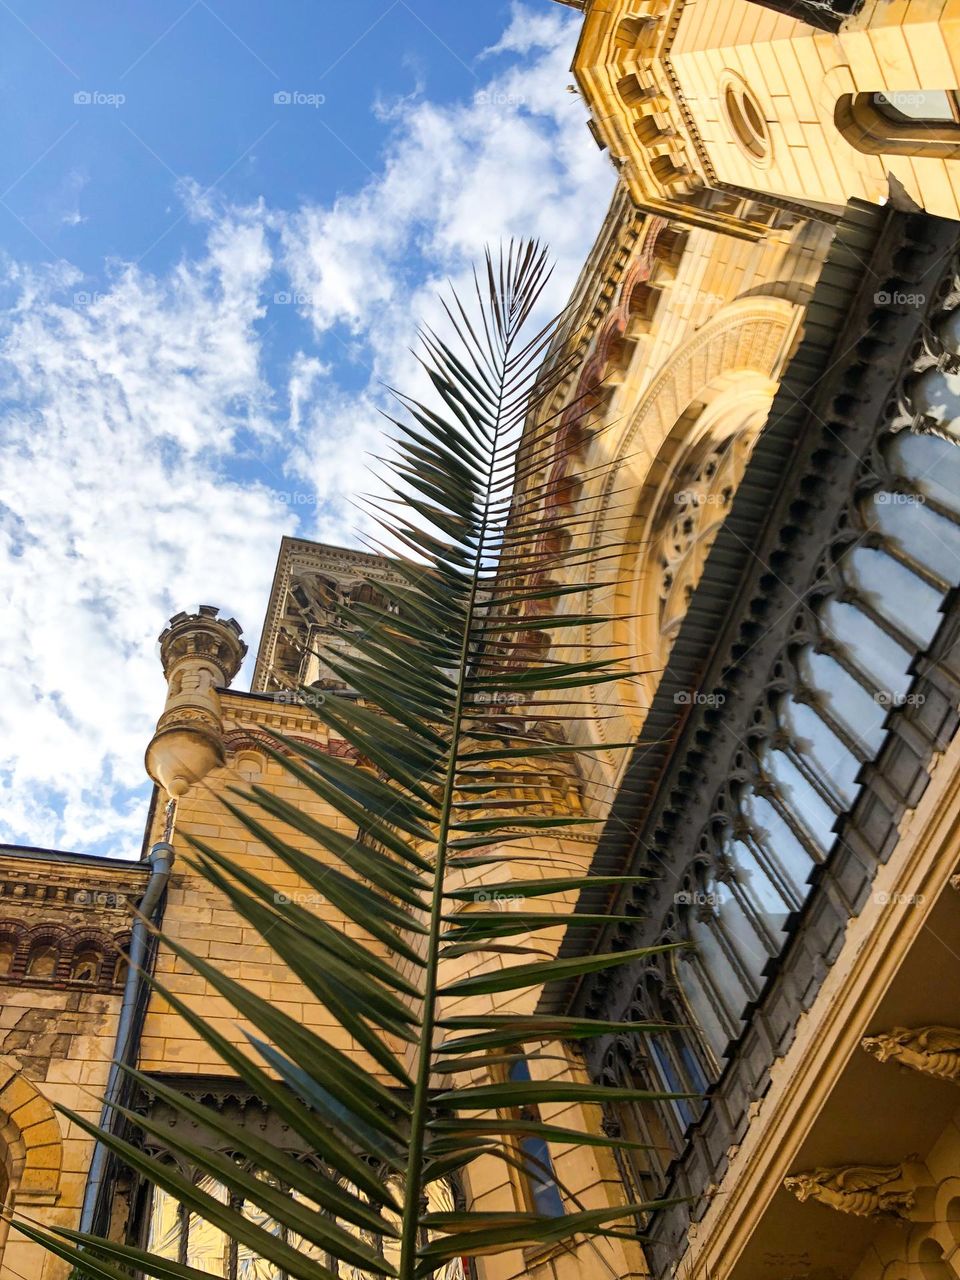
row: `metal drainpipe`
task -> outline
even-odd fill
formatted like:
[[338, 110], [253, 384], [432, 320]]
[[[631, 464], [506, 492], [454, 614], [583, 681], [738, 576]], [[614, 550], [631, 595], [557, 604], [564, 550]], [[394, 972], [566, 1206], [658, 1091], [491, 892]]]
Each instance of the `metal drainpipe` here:
[[[146, 860], [152, 868], [144, 894], [139, 904], [140, 917], [136, 919], [132, 928], [125, 985], [120, 1010], [113, 1057], [106, 1087], [99, 1126], [109, 1134], [115, 1131], [118, 1120], [112, 1106], [121, 1100], [125, 1078], [120, 1064], [130, 1065], [135, 1058], [144, 1009], [140, 1009], [140, 997], [144, 987], [142, 973], [152, 939], [145, 921], [153, 922], [169, 880], [174, 858], [174, 850], [171, 842], [176, 814], [176, 800], [171, 799], [166, 806], [163, 838], [152, 847]], [[83, 1232], [105, 1232], [108, 1228], [106, 1195], [109, 1183], [106, 1176], [110, 1154], [109, 1149], [99, 1140], [95, 1145], [85, 1188], [79, 1228]]]

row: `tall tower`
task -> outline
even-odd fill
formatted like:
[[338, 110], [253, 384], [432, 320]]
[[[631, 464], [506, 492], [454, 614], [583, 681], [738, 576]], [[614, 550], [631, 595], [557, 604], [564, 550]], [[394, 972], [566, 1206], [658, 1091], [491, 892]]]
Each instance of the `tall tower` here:
[[224, 761], [222, 709], [218, 690], [228, 687], [239, 669], [248, 646], [241, 640], [241, 628], [235, 619], [221, 620], [215, 606], [201, 606], [197, 614], [179, 613], [160, 637], [161, 659], [168, 686], [166, 704], [146, 753], [146, 772], [172, 797], [178, 797]]

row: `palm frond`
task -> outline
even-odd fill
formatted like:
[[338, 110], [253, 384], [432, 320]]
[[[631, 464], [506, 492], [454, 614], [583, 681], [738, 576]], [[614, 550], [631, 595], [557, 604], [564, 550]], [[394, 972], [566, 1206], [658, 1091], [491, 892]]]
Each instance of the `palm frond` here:
[[[586, 567], [615, 549], [589, 547], [590, 507], [582, 502], [571, 547], [558, 546], [545, 435], [524, 442], [523, 425], [545, 405], [568, 371], [562, 360], [542, 372], [559, 324], [534, 321], [550, 271], [542, 246], [528, 241], [487, 257], [470, 303], [455, 296], [446, 306], [449, 334], [422, 333], [421, 358], [435, 402], [402, 397], [379, 512], [383, 541], [394, 550], [399, 585], [374, 584], [386, 605], [348, 604], [341, 620], [351, 646], [322, 654], [325, 664], [357, 697], [326, 696], [316, 714], [365, 764], [335, 758], [295, 739], [278, 739], [269, 755], [309, 796], [310, 813], [258, 785], [223, 801], [253, 839], [322, 897], [350, 930], [277, 895], [273, 886], [208, 841], [192, 838], [193, 866], [267, 944], [341, 1027], [356, 1051], [345, 1052], [170, 938], [164, 943], [252, 1026], [247, 1053], [230, 1044], [213, 1024], [153, 979], [154, 989], [259, 1097], [300, 1133], [325, 1170], [296, 1163], [220, 1117], [208, 1126], [238, 1155], [235, 1161], [183, 1140], [180, 1155], [287, 1229], [280, 1240], [116, 1135], [101, 1139], [136, 1172], [298, 1280], [327, 1280], [330, 1268], [285, 1241], [306, 1240], [337, 1262], [403, 1280], [430, 1274], [452, 1257], [617, 1234], [614, 1226], [654, 1206], [628, 1205], [565, 1215], [424, 1210], [430, 1181], [489, 1156], [524, 1163], [510, 1142], [524, 1138], [613, 1149], [641, 1145], [530, 1118], [539, 1103], [601, 1104], [612, 1092], [568, 1078], [512, 1081], [509, 1070], [532, 1047], [620, 1032], [655, 1034], [665, 1027], [538, 1015], [536, 993], [552, 981], [619, 965], [645, 951], [562, 959], [544, 931], [593, 923], [570, 915], [581, 889], [630, 882], [630, 877], [590, 877], [582, 868], [566, 874], [550, 852], [565, 833], [592, 831], [595, 818], [563, 799], [579, 775], [574, 734], [584, 689], [631, 675], [612, 653], [586, 651], [576, 638], [596, 617]], [[203, 1274], [125, 1245], [22, 1225], [22, 1231], [75, 1263], [80, 1275], [114, 1279], [133, 1269], [162, 1278]], [[205, 1107], [158, 1083], [164, 1105], [198, 1123]], [[382, 1252], [364, 1244], [350, 1226], [396, 1241]], [[249, 1170], [278, 1179], [304, 1197], [295, 1201]], [[659, 1095], [619, 1089], [615, 1097], [640, 1102]], [[528, 798], [522, 788], [532, 778], [548, 797]], [[130, 1114], [130, 1124], [149, 1134], [152, 1121]], [[513, 905], [505, 912], [488, 907], [502, 896]]]

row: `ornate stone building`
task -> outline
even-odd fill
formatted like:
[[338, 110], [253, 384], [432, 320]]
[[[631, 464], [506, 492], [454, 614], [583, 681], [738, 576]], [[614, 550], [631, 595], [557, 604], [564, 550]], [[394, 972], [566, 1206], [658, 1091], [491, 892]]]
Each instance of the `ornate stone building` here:
[[[590, 562], [597, 622], [555, 643], [617, 645], [640, 674], [589, 692], [582, 776], [518, 771], [514, 786], [532, 806], [598, 817], [601, 833], [538, 840], [541, 867], [656, 874], [622, 898], [599, 890], [577, 904], [585, 914], [633, 920], [542, 936], [566, 953], [689, 944], [546, 993], [547, 1007], [622, 1020], [676, 1022], [673, 1033], [597, 1041], [584, 1056], [562, 1044], [530, 1071], [694, 1095], [690, 1100], [595, 1109], [543, 1108], [545, 1119], [615, 1131], [648, 1146], [621, 1159], [551, 1148], [556, 1184], [489, 1160], [437, 1194], [481, 1207], [566, 1211], [566, 1188], [588, 1206], [662, 1199], [630, 1238], [542, 1253], [520, 1251], [451, 1265], [447, 1280], [651, 1276], [692, 1280], [941, 1280], [960, 1275], [960, 739], [960, 258], [960, 8], [949, 0], [585, 0], [574, 75], [621, 180], [579, 281], [553, 361], [576, 355], [575, 369], [527, 425], [525, 483], [548, 481], [555, 546], [624, 547]], [[169, 695], [146, 759], [158, 787], [140, 864], [21, 849], [0, 851], [0, 1197], [41, 1222], [106, 1227], [230, 1279], [271, 1274], [109, 1161], [52, 1104], [96, 1118], [102, 1095], [140, 1108], [152, 1151], [165, 1152], [173, 1122], [162, 1091], [170, 1083], [308, 1160], [311, 1144], [230, 1076], [229, 1056], [243, 1051], [243, 1018], [167, 945], [156, 948], [125, 907], [134, 898], [179, 944], [357, 1055], [337, 1024], [187, 862], [187, 833], [229, 853], [342, 929], [333, 904], [251, 838], [222, 803], [231, 785], [257, 783], [283, 803], [303, 803], [302, 789], [265, 748], [278, 731], [365, 768], [294, 689], [337, 687], [337, 671], [316, 659], [316, 641], [349, 646], [335, 619], [338, 598], [376, 600], [389, 560], [285, 539], [249, 694], [230, 688], [245, 653], [238, 626], [210, 609], [172, 619], [160, 642]], [[12, 1232], [0, 1252], [0, 1280], [62, 1280], [62, 1268]], [[182, 1005], [176, 1010], [127, 977], [125, 952], [148, 962]], [[153, 1086], [127, 1098], [108, 1066], [114, 1053], [139, 1065]], [[201, 1043], [188, 1018], [200, 1006], [224, 1037], [220, 1056]], [[340, 826], [348, 842], [355, 829], [311, 798], [310, 812]], [[522, 875], [506, 853], [496, 880]]]

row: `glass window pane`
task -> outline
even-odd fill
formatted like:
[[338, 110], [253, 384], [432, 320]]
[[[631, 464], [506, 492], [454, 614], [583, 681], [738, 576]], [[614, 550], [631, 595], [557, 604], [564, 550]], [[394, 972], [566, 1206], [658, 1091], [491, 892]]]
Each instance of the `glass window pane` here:
[[906, 554], [932, 570], [949, 583], [956, 584], [960, 579], [960, 529], [951, 521], [933, 511], [928, 505], [918, 501], [899, 502], [879, 501], [892, 495], [875, 494], [867, 513], [868, 523], [898, 545]]
[[[887, 457], [896, 470], [913, 480], [925, 494], [960, 514], [960, 450], [952, 443], [932, 435], [922, 435], [902, 430], [893, 437], [887, 449]], [[960, 355], [960, 308], [950, 314], [954, 320], [948, 333], [942, 330], [941, 337]]]
[[797, 665], [803, 682], [817, 694], [824, 708], [874, 755], [878, 752], [884, 737], [883, 723], [888, 709], [876, 700], [831, 656], [817, 652], [809, 645], [799, 654]]
[[[680, 1074], [669, 1050], [659, 1037], [653, 1035], [649, 1041], [661, 1079], [662, 1088], [667, 1092], [683, 1093], [692, 1091], [690, 1085]], [[695, 1111], [689, 1100], [675, 1099], [668, 1104], [673, 1110], [681, 1130], [685, 1130], [695, 1119]]]
[[[741, 841], [729, 842], [727, 851], [735, 864], [734, 875], [740, 892], [763, 922], [774, 938], [785, 932], [785, 923], [791, 909], [789, 902], [776, 887], [768, 872], [760, 863], [753, 849]], [[811, 863], [806, 859], [808, 868]]]
[[833, 842], [834, 836], [831, 829], [836, 819], [835, 813], [782, 751], [764, 748], [760, 755], [760, 764], [765, 773], [775, 784], [783, 803], [799, 821], [801, 828], [809, 833], [824, 854], [828, 852]]
[[689, 924], [690, 935], [696, 947], [701, 964], [709, 979], [719, 1000], [730, 1017], [735, 1020], [741, 1018], [744, 1009], [750, 998], [750, 993], [746, 990], [729, 957], [724, 950], [713, 928], [706, 922], [694, 919]]
[[[374, 1276], [369, 1272], [351, 1263], [334, 1260], [333, 1271], [344, 1280], [375, 1280]], [[372, 1232], [364, 1230], [354, 1224], [338, 1218], [337, 1223], [342, 1229], [375, 1249], [383, 1249], [384, 1241], [379, 1240]], [[346, 1192], [360, 1200], [367, 1201], [365, 1197], [354, 1184], [345, 1181], [340, 1184]], [[384, 1215], [393, 1221], [393, 1215], [388, 1213]], [[392, 1247], [393, 1242], [385, 1242]], [[402, 1188], [400, 1194], [402, 1200]]]
[[728, 885], [718, 882], [713, 885], [719, 921], [728, 940], [733, 947], [742, 965], [760, 987], [761, 973], [770, 955], [754, 924]]
[[[253, 1253], [247, 1245], [237, 1242], [237, 1280], [285, 1280], [279, 1267]], [[256, 1205], [246, 1202], [243, 1206], [243, 1214], [246, 1219], [271, 1235], [283, 1240], [284, 1231], [280, 1224]], [[273, 1178], [263, 1178], [268, 1181], [275, 1182]]]
[[956, 432], [960, 424], [960, 377], [946, 373], [931, 367], [915, 379], [909, 389], [910, 404], [914, 411], [932, 417], [945, 431]]
[[780, 719], [795, 751], [802, 756], [816, 778], [832, 792], [838, 795], [847, 807], [851, 806], [859, 789], [855, 778], [861, 764], [811, 707], [787, 698], [780, 703]]
[[[441, 1179], [430, 1183], [428, 1190], [428, 1208], [431, 1213], [444, 1212], [453, 1212], [457, 1207], [452, 1187], [446, 1180]], [[467, 1272], [463, 1261], [458, 1258], [447, 1262], [436, 1274], [436, 1280], [467, 1280]], [[399, 1259], [389, 1255], [394, 1265], [398, 1265]]]
[[563, 1203], [555, 1181], [551, 1175], [553, 1166], [547, 1143], [541, 1138], [533, 1136], [522, 1138], [521, 1145], [525, 1158], [525, 1166], [536, 1213], [550, 1217], [562, 1217], [564, 1213]]
[[[741, 807], [758, 843], [768, 853], [772, 855], [778, 866], [782, 869], [794, 891], [796, 904], [802, 903], [808, 892], [807, 880], [814, 863], [809, 851], [798, 838], [781, 814], [766, 798], [749, 791], [742, 796]], [[762, 887], [762, 881], [758, 878], [755, 886]]]
[[697, 965], [692, 958], [679, 954], [675, 962], [678, 979], [695, 1021], [703, 1033], [717, 1060], [721, 1059], [730, 1038], [705, 987]]
[[685, 1070], [687, 1086], [691, 1091], [702, 1093], [706, 1091], [709, 1083], [705, 1075], [701, 1064], [693, 1050], [684, 1038], [683, 1033], [672, 1031], [671, 1036], [675, 1051], [679, 1056]]
[[152, 1195], [152, 1200], [148, 1239], [148, 1249], [160, 1257], [172, 1261], [178, 1261], [181, 1230], [180, 1203], [162, 1189], [154, 1188]]
[[818, 613], [825, 636], [843, 645], [849, 652], [856, 666], [874, 682], [878, 690], [893, 698], [905, 695], [910, 682], [906, 672], [912, 657], [862, 612], [851, 605], [831, 600]]
[[[228, 1277], [229, 1241], [227, 1235], [197, 1215], [191, 1214], [189, 1218], [187, 1256], [187, 1265], [220, 1277]], [[197, 1186], [203, 1191], [224, 1203], [228, 1203], [228, 1194], [225, 1188], [213, 1179], [205, 1177], [198, 1180]]]
[[905, 566], [880, 550], [858, 547], [843, 557], [841, 567], [844, 578], [877, 614], [886, 618], [912, 639], [919, 648], [926, 648], [939, 625], [941, 594], [919, 578]]
[[874, 96], [875, 104], [881, 112], [895, 123], [908, 122], [956, 122], [953, 91], [915, 88], [910, 90], [877, 92]]

